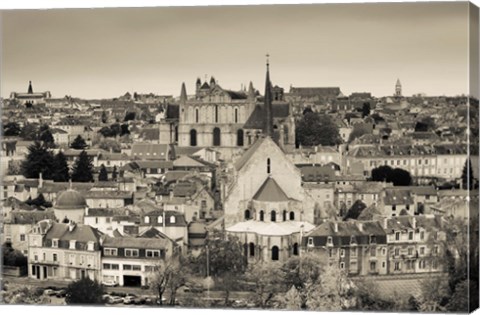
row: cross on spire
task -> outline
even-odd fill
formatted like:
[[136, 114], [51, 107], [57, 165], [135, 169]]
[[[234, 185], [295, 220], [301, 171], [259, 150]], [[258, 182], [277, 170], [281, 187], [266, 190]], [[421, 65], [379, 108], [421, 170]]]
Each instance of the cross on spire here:
[[270, 56], [268, 52], [266, 55], [266, 63], [267, 69], [269, 66], [269, 58]]

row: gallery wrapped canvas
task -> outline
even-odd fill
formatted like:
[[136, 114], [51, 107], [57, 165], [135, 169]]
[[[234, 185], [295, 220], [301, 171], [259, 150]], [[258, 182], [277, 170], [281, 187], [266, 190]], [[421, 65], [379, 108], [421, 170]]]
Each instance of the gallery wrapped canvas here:
[[1, 304], [42, 305], [263, 310], [469, 313], [478, 308], [479, 232], [479, 8], [470, 2], [367, 3], [160, 7], [24, 10], [7, 9], [1, 11], [2, 33], [1, 95], [2, 99], [1, 174]]

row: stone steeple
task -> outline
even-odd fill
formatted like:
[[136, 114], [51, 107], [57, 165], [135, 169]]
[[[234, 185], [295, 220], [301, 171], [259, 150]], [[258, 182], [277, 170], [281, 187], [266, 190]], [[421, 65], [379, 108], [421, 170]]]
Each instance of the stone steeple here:
[[186, 87], [184, 81], [182, 84], [180, 98], [180, 103], [186, 103], [187, 99]]
[[33, 82], [29, 81], [28, 94], [33, 94], [33, 90], [32, 83]]
[[269, 68], [269, 58], [268, 60], [269, 55], [267, 53], [266, 74], [265, 90], [264, 99], [264, 122], [263, 131], [264, 135], [268, 136], [273, 138], [273, 121], [272, 98], [272, 86], [270, 81]]
[[400, 97], [402, 96], [402, 86], [399, 79], [398, 78], [395, 86], [395, 96]]

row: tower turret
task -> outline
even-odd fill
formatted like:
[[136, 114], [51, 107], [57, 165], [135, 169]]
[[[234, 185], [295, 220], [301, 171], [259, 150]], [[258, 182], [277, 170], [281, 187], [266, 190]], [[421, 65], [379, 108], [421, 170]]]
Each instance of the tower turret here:
[[264, 99], [264, 113], [265, 113], [264, 117], [265, 121], [264, 122], [263, 131], [264, 135], [271, 137], [273, 140], [273, 121], [272, 98], [272, 86], [270, 81], [269, 70], [269, 56], [267, 53], [266, 74], [265, 90]]
[[397, 97], [401, 97], [402, 95], [402, 86], [399, 79], [398, 78], [395, 86], [395, 96]]
[[187, 100], [187, 96], [185, 83], [183, 82], [182, 84], [180, 98], [180, 102], [181, 104], [185, 104]]
[[32, 83], [33, 82], [29, 81], [28, 94], [33, 94], [33, 90]]

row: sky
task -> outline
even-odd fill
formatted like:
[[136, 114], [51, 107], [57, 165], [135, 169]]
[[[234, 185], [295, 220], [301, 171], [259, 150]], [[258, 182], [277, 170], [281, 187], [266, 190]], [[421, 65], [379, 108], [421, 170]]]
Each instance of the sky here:
[[456, 95], [468, 93], [468, 7], [466, 2], [447, 3], [334, 4], [218, 7], [184, 7], [32, 10], [3, 11], [1, 18], [1, 97], [9, 97], [11, 92], [26, 92], [30, 79], [36, 92], [50, 91], [53, 97], [112, 98], [131, 92], [179, 96], [182, 81], [186, 83], [188, 94], [193, 94], [197, 77], [203, 78], [213, 75], [225, 89], [237, 90], [250, 82], [263, 93], [265, 78], [265, 54], [270, 54], [270, 73], [273, 84], [284, 87], [287, 93], [290, 87], [339, 87], [346, 96], [353, 92], [371, 92], [376, 96], [393, 95], [397, 78], [401, 81], [404, 95], [423, 93], [430, 95]]

